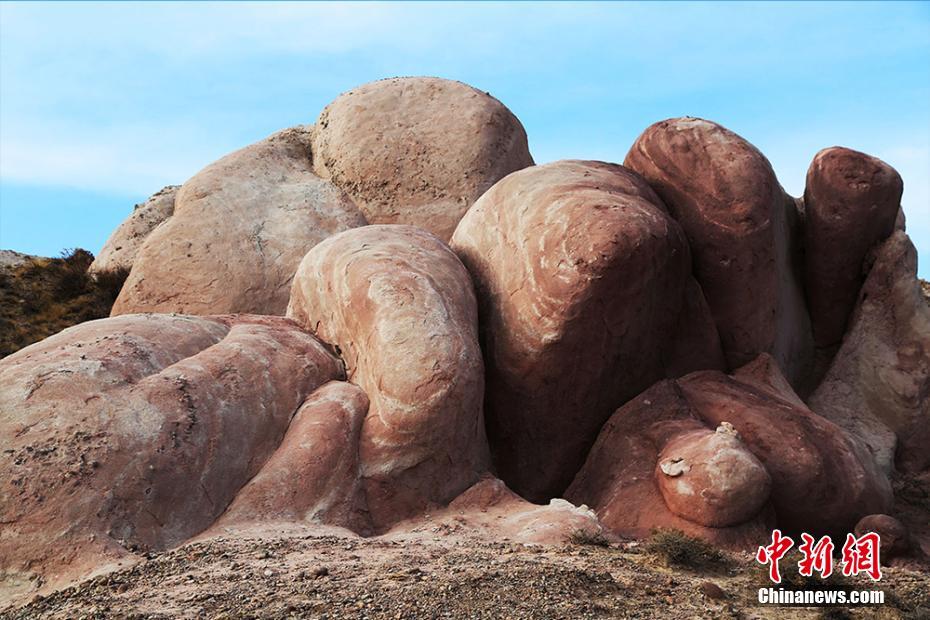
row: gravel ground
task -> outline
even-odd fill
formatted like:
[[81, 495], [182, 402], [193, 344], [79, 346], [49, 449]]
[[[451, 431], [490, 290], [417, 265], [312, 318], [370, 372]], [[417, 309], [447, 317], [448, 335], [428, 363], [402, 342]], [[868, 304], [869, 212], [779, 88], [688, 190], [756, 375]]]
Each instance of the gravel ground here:
[[32, 601], [24, 607], [0, 612], [2, 618], [371, 618], [844, 618], [930, 618], [930, 573], [889, 567], [881, 584], [886, 593], [885, 606], [846, 610], [839, 608], [815, 609], [757, 606], [756, 590], [765, 583], [765, 570], [747, 555], [728, 554], [728, 564], [699, 573], [669, 566], [662, 558], [637, 543], [623, 542], [602, 546], [577, 544], [549, 547], [483, 542], [445, 537], [422, 540], [353, 539], [330, 535], [265, 532], [259, 537], [218, 538], [196, 542], [166, 553], [152, 554], [138, 564]]

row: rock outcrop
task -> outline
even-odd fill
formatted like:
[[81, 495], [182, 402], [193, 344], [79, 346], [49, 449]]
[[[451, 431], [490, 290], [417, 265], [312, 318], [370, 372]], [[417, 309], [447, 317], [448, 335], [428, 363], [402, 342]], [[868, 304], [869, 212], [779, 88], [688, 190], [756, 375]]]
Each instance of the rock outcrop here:
[[902, 179], [895, 170], [881, 160], [853, 150], [840, 147], [831, 147], [816, 154], [807, 173], [804, 201], [806, 214], [804, 229], [806, 293], [809, 305], [814, 337], [818, 347], [831, 347], [841, 341], [864, 279], [863, 263], [867, 253], [892, 233], [898, 216], [903, 187]]
[[[891, 497], [888, 481], [874, 465], [867, 450], [832, 423], [809, 411], [792, 392], [785, 392], [785, 379], [775, 376], [776, 363], [763, 358], [731, 377], [717, 371], [698, 371], [675, 381], [660, 382], [619, 409], [604, 427], [585, 464], [565, 495], [570, 501], [591, 505], [605, 525], [619, 532], [640, 535], [655, 527], [674, 527], [725, 545], [744, 545], [773, 522], [785, 530], [845, 536], [862, 516], [888, 509]], [[765, 511], [767, 499], [771, 502], [775, 519]]]
[[5, 446], [0, 474], [0, 520], [5, 534], [0, 538], [0, 571], [52, 581], [66, 575], [80, 575], [139, 550], [169, 548], [207, 528], [276, 449], [296, 409], [319, 385], [342, 376], [340, 364], [317, 340], [286, 319], [277, 317], [200, 317], [170, 315], [129, 315], [80, 324], [0, 360], [0, 441]]
[[136, 205], [132, 213], [114, 231], [95, 258], [89, 269], [89, 273], [124, 270], [130, 270], [141, 247], [148, 235], [159, 225], [171, 217], [174, 211], [175, 199], [179, 186], [168, 186], [153, 195], [144, 203]]
[[149, 235], [138, 252], [133, 268], [113, 307], [112, 315], [142, 312], [175, 312], [201, 315], [228, 313], [283, 314], [286, 310], [292, 277], [301, 259], [314, 245], [331, 235], [366, 223], [363, 215], [340, 189], [312, 173], [310, 161], [310, 129], [301, 127], [284, 130], [213, 163], [185, 183], [176, 194], [174, 215]]
[[382, 80], [363, 85], [343, 94], [323, 110], [313, 130], [313, 162], [316, 173], [338, 185], [352, 197], [372, 224], [415, 224], [447, 241], [466, 210], [494, 183], [511, 172], [533, 165], [525, 131], [518, 119], [499, 101], [486, 93], [459, 82], [434, 78], [419, 77]]
[[[571, 481], [605, 420], [616, 407], [667, 374], [666, 368], [673, 367], [679, 372], [722, 365], [719, 344], [699, 289], [693, 282], [687, 242], [679, 226], [668, 216], [661, 201], [639, 176], [617, 165], [600, 162], [564, 161], [529, 168], [509, 175], [481, 197], [458, 225], [451, 244], [474, 278], [479, 303], [481, 331], [487, 370], [487, 421], [494, 462], [503, 480], [523, 497], [542, 502], [561, 493]], [[694, 345], [675, 360], [676, 331]]]
[[349, 380], [359, 385], [371, 400], [361, 433], [359, 453], [363, 483], [373, 524], [378, 530], [431, 506], [444, 505], [475, 482], [488, 465], [482, 406], [484, 371], [477, 336], [476, 303], [468, 273], [453, 252], [441, 240], [420, 228], [398, 225], [370, 225], [333, 236], [312, 249], [302, 261], [295, 278], [287, 315], [335, 347], [346, 364]]
[[806, 380], [814, 357], [809, 321], [799, 280], [798, 258], [793, 249], [796, 243], [798, 219], [794, 201], [785, 195], [767, 159], [752, 144], [720, 125], [702, 119], [687, 117], [662, 121], [647, 128], [631, 148], [623, 164], [643, 176], [667, 206], [687, 236], [694, 262], [694, 275], [701, 286], [715, 320], [729, 368], [734, 369], [750, 361], [762, 352], [772, 353], [792, 384], [799, 387]]
[[298, 523], [334, 525], [362, 533], [370, 533], [371, 527], [367, 512], [367, 502], [359, 481], [360, 468], [358, 447], [362, 424], [368, 411], [369, 401], [364, 392], [356, 386], [346, 382], [332, 381], [313, 392], [296, 412], [281, 443], [259, 472], [239, 492], [229, 507], [215, 525], [215, 529], [251, 523], [280, 521]]
[[915, 248], [905, 233], [897, 231], [871, 254], [872, 264], [849, 322], [849, 329], [823, 381], [810, 398], [810, 406], [815, 412], [832, 421], [869, 446], [879, 466], [889, 473], [895, 466], [910, 473], [930, 468], [930, 323], [930, 311], [916, 278], [917, 256]]

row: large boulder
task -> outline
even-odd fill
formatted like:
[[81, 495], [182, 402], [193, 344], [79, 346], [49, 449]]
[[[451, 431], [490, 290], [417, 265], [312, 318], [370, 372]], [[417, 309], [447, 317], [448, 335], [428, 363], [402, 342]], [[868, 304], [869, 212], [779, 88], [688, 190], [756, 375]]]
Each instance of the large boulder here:
[[835, 424], [810, 411], [786, 385], [774, 362], [765, 356], [765, 365], [758, 360], [729, 376], [716, 371], [701, 371], [682, 378], [678, 383], [686, 399], [707, 426], [714, 427], [726, 422], [732, 425], [748, 448], [764, 465], [772, 480], [771, 498], [780, 527], [789, 531], [845, 536], [861, 516], [886, 510], [890, 507], [891, 491], [887, 477], [876, 466], [866, 447]]
[[306, 251], [328, 236], [366, 223], [363, 215], [342, 191], [313, 174], [310, 163], [310, 130], [303, 126], [282, 131], [218, 160], [190, 179], [177, 191], [174, 215], [150, 234], [139, 251], [132, 269], [113, 307], [112, 315], [140, 312], [172, 312], [196, 314], [240, 313], [283, 314], [288, 303], [291, 279]]
[[378, 530], [428, 507], [447, 503], [473, 483], [488, 465], [482, 406], [484, 371], [477, 336], [476, 303], [469, 275], [456, 256], [441, 240], [420, 228], [398, 225], [373, 225], [344, 232], [319, 244], [305, 256], [295, 277], [288, 315], [332, 345], [346, 363], [349, 378], [366, 392], [371, 402], [361, 433], [359, 452], [362, 479], [374, 527]]
[[168, 186], [153, 195], [144, 203], [136, 205], [132, 213], [113, 232], [88, 269], [91, 274], [95, 273], [124, 270], [129, 272], [134, 262], [137, 254], [148, 235], [159, 225], [171, 217], [174, 211], [175, 199], [179, 186]]
[[679, 226], [667, 214], [661, 201], [639, 176], [617, 165], [600, 162], [563, 161], [521, 170], [501, 180], [475, 203], [456, 229], [451, 245], [473, 276], [478, 296], [482, 342], [487, 368], [486, 414], [493, 457], [500, 476], [512, 489], [532, 501], [545, 501], [560, 494], [570, 483], [603, 424], [617, 406], [668, 374], [722, 366], [719, 342], [699, 288], [693, 281], [687, 242]]
[[313, 392], [296, 412], [280, 445], [258, 474], [244, 486], [214, 527], [215, 532], [252, 523], [283, 522], [332, 525], [344, 527], [360, 533], [368, 533], [371, 529], [363, 490], [359, 481], [359, 463], [358, 446], [362, 425], [368, 411], [369, 399], [359, 387], [346, 382], [332, 381]]
[[166, 549], [209, 527], [278, 446], [295, 411], [317, 386], [343, 375], [339, 362], [313, 337], [282, 317], [200, 317], [169, 315], [129, 315], [80, 324], [0, 360], [0, 442], [5, 447], [0, 472], [0, 570], [7, 580], [40, 578], [48, 587], [67, 576], [79, 576], [138, 551]]
[[817, 153], [808, 169], [804, 199], [806, 215], [804, 229], [806, 290], [815, 341], [818, 347], [831, 347], [841, 341], [864, 278], [863, 262], [868, 251], [891, 234], [896, 225], [903, 188], [902, 179], [894, 169], [881, 160], [847, 148], [831, 147]]
[[[892, 500], [888, 480], [875, 466], [865, 447], [833, 423], [811, 412], [791, 391], [773, 359], [764, 356], [730, 376], [717, 371], [698, 371], [675, 381], [660, 382], [619, 409], [605, 425], [586, 462], [565, 495], [571, 502], [591, 504], [604, 524], [622, 534], [641, 536], [656, 527], [673, 527], [724, 545], [751, 546], [759, 543], [751, 538], [777, 524], [783, 530], [845, 537], [862, 516], [887, 511]], [[769, 513], [767, 499], [775, 513]]]
[[[710, 486], [704, 473], [716, 456], [704, 450], [689, 450], [689, 455], [682, 454], [674, 444], [706, 443], [709, 431], [673, 380], [658, 383], [621, 407], [604, 426], [584, 465], [566, 492], [566, 498], [574, 503], [590, 505], [604, 525], [620, 535], [637, 538], [647, 538], [656, 528], [673, 528], [727, 547], [750, 548], [766, 537], [775, 523], [768, 503], [769, 489], [758, 465], [736, 439], [730, 445], [736, 458], [722, 457], [724, 467]], [[764, 485], [753, 491], [747, 481], [753, 478]], [[752, 470], [747, 479], [743, 468], [747, 463]], [[680, 484], [694, 492], [687, 497], [684, 488], [677, 488]]]
[[343, 94], [323, 110], [313, 131], [313, 161], [315, 173], [334, 182], [354, 199], [371, 223], [416, 225], [432, 232], [447, 241], [461, 217], [473, 202], [498, 180], [513, 171], [533, 165], [524, 129], [517, 118], [500, 102], [486, 93], [459, 82], [435, 78], [413, 77], [383, 80], [363, 85]]
[[880, 466], [889, 473], [895, 466], [906, 471], [921, 471], [930, 467], [930, 326], [930, 311], [916, 278], [917, 252], [905, 232], [897, 231], [871, 254], [871, 269], [858, 297], [858, 303], [849, 320], [849, 329], [824, 379], [809, 401], [812, 409], [835, 423], [868, 445]]
[[631, 148], [623, 164], [642, 175], [666, 204], [672, 216], [681, 224], [690, 244], [696, 277], [710, 306], [730, 369], [747, 363], [764, 351], [773, 354], [793, 385], [802, 385], [808, 376], [814, 352], [796, 259], [798, 215], [795, 202], [784, 194], [767, 159], [752, 144], [720, 125], [702, 119], [687, 117], [662, 121], [647, 128]]

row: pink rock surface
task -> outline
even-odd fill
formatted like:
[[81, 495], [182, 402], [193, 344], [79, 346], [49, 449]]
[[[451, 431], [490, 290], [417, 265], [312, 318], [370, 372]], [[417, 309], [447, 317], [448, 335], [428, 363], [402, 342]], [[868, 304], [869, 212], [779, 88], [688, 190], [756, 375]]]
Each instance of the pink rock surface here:
[[370, 533], [371, 527], [367, 512], [367, 503], [359, 479], [359, 462], [358, 445], [363, 421], [368, 411], [369, 401], [362, 389], [349, 383], [334, 381], [325, 384], [312, 393], [296, 412], [280, 445], [258, 474], [243, 487], [213, 528], [220, 528], [258, 521], [286, 521], [339, 526], [361, 533]]
[[130, 315], [80, 324], [0, 360], [0, 442], [4, 447], [4, 465], [0, 470], [0, 569], [8, 575], [41, 576], [48, 584], [66, 576], [76, 576], [135, 551], [174, 546], [209, 526], [276, 448], [295, 410], [316, 387], [341, 375], [341, 367], [318, 341], [286, 319], [267, 317], [198, 317], [169, 315]]
[[298, 127], [284, 130], [225, 157], [205, 168], [183, 185], [176, 195], [174, 215], [150, 234], [138, 252], [133, 268], [113, 307], [112, 315], [140, 312], [175, 312], [201, 315], [227, 313], [283, 314], [286, 310], [292, 278], [301, 259], [318, 242], [335, 233], [366, 224], [364, 216], [341, 190], [313, 174], [310, 163], [309, 128]]
[[524, 498], [542, 502], [563, 492], [582, 463], [601, 426], [617, 406], [667, 374], [722, 365], [718, 340], [698, 286], [691, 280], [688, 247], [681, 229], [667, 214], [660, 200], [641, 178], [620, 166], [601, 162], [563, 161], [521, 170], [500, 181], [477, 201], [458, 225], [451, 244], [475, 280], [487, 374], [487, 419], [495, 465], [502, 479]]
[[849, 330], [824, 380], [809, 400], [813, 410], [846, 430], [869, 447], [880, 467], [889, 472], [896, 466], [901, 470], [913, 472], [930, 469], [930, 326], [930, 311], [916, 278], [917, 252], [905, 232], [897, 231], [875, 250], [868, 276], [860, 291], [857, 305], [849, 321]]
[[686, 117], [659, 122], [646, 129], [633, 145], [623, 164], [642, 175], [666, 204], [672, 216], [680, 223], [689, 241], [694, 262], [694, 272], [713, 314], [730, 369], [745, 364], [764, 351], [773, 354], [793, 385], [801, 384], [809, 372], [813, 354], [809, 322], [795, 262], [797, 215], [795, 203], [784, 194], [767, 159], [750, 143], [722, 126], [702, 119]]
[[814, 336], [819, 348], [835, 345], [841, 341], [864, 278], [863, 262], [869, 250], [893, 233], [898, 215], [903, 188], [902, 179], [896, 171], [881, 160], [847, 148], [831, 147], [816, 153], [807, 174], [805, 194], [806, 219], [804, 228], [806, 292], [810, 308]]
[[410, 77], [382, 80], [363, 85], [343, 94], [323, 110], [313, 131], [314, 169], [320, 176], [331, 180], [353, 198], [371, 223], [417, 225], [448, 241], [460, 218], [474, 201], [498, 180], [513, 171], [533, 165], [524, 129], [517, 118], [500, 102], [488, 94], [456, 81], [425, 77]]
[[366, 392], [372, 402], [361, 432], [360, 456], [363, 482], [374, 527], [380, 529], [427, 507], [445, 504], [471, 485], [488, 465], [482, 406], [484, 370], [477, 338], [476, 302], [467, 271], [448, 247], [432, 234], [412, 226], [373, 225], [344, 232], [321, 243], [306, 255], [296, 275], [287, 315], [333, 345], [345, 361], [349, 378]]
[[602, 525], [594, 512], [585, 506], [576, 506], [563, 499], [554, 499], [545, 505], [532, 504], [511, 491], [502, 481], [487, 474], [443, 509], [424, 517], [415, 518], [397, 525], [385, 535], [389, 539], [409, 541], [419, 536], [433, 537], [438, 533], [444, 536], [461, 535], [500, 542], [509, 541], [514, 543], [559, 545], [571, 541], [573, 535], [580, 533], [592, 538], [601, 536], [605, 542], [616, 538], [613, 533]]
[[96, 273], [121, 269], [130, 270], [137, 254], [148, 235], [160, 224], [170, 218], [174, 211], [175, 197], [179, 186], [168, 186], [153, 195], [144, 203], [135, 206], [134, 210], [111, 235], [89, 268], [89, 272]]

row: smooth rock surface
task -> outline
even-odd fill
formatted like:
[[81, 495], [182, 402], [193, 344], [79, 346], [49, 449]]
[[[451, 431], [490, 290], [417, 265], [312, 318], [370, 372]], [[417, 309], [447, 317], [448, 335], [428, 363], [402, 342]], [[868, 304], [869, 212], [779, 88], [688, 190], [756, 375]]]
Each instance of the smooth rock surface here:
[[359, 465], [358, 445], [363, 421], [368, 411], [369, 401], [362, 389], [350, 383], [332, 381], [321, 386], [308, 397], [296, 412], [281, 443], [259, 472], [240, 490], [235, 499], [215, 525], [214, 529], [254, 522], [286, 521], [340, 526], [365, 535], [371, 530], [366, 501], [359, 479]]
[[[674, 513], [665, 500], [657, 482], [656, 468], [661, 466], [660, 455], [665, 447], [680, 439], [710, 432], [687, 401], [675, 381], [665, 380], [656, 384], [618, 409], [604, 426], [584, 465], [566, 492], [566, 498], [576, 504], [587, 504], [593, 508], [601, 522], [617, 534], [635, 538], [646, 538], [657, 528], [678, 529], [689, 535], [702, 538], [719, 545], [738, 548], [750, 548], [769, 535], [775, 523], [773, 512], [765, 505], [742, 522], [723, 527], [709, 527]], [[685, 513], [696, 515], [700, 511], [691, 509]]]
[[495, 465], [502, 479], [522, 497], [541, 503], [565, 490], [583, 461], [602, 424], [619, 405], [667, 374], [722, 366], [718, 339], [698, 286], [692, 281], [687, 243], [679, 226], [668, 216], [661, 201], [639, 176], [620, 166], [601, 162], [561, 161], [514, 172], [485, 193], [465, 215], [450, 243], [471, 273], [478, 297], [483, 350], [487, 368], [486, 416]]
[[816, 153], [807, 173], [805, 195], [806, 219], [804, 227], [806, 289], [815, 340], [818, 347], [833, 346], [841, 341], [865, 276], [863, 262], [869, 250], [889, 236], [896, 226], [903, 189], [902, 177], [890, 166], [877, 158], [847, 148], [831, 147]]
[[174, 312], [200, 315], [226, 313], [285, 314], [292, 278], [301, 259], [314, 245], [332, 234], [367, 223], [362, 214], [342, 191], [312, 173], [310, 161], [310, 130], [302, 126], [284, 130], [216, 161], [186, 182], [176, 194], [174, 215], [150, 234], [138, 252], [133, 268], [112, 309], [112, 315], [140, 312]]
[[323, 110], [313, 131], [313, 162], [316, 173], [338, 185], [354, 199], [370, 222], [377, 224], [409, 224], [425, 228], [444, 240], [448, 240], [465, 211], [494, 183], [511, 172], [533, 165], [524, 129], [517, 118], [500, 102], [488, 94], [456, 81], [425, 77], [409, 77], [383, 80], [365, 84], [343, 94]]
[[767, 159], [752, 144], [718, 124], [698, 118], [688, 117], [664, 120], [647, 128], [635, 141], [623, 164], [643, 176], [664, 202], [672, 216], [681, 224], [690, 244], [696, 280], [700, 283], [714, 318], [728, 364], [733, 369], [754, 359], [759, 353], [768, 352], [774, 356], [793, 385], [801, 385], [809, 372], [813, 355], [811, 334], [794, 249], [796, 244], [798, 217], [795, 202], [784, 194]]
[[130, 270], [138, 252], [148, 235], [159, 225], [171, 217], [174, 211], [175, 199], [179, 186], [166, 186], [141, 204], [135, 205], [133, 212], [116, 228], [95, 258], [88, 270], [91, 273], [122, 270]]
[[673, 513], [699, 524], [710, 527], [727, 527], [749, 521], [760, 512], [769, 498], [771, 479], [763, 464], [746, 448], [730, 425], [722, 424], [716, 431], [697, 430], [684, 433], [671, 439], [658, 455], [655, 477], [666, 504]]
[[360, 457], [363, 481], [374, 526], [378, 530], [430, 506], [444, 505], [471, 485], [489, 465], [482, 410], [484, 372], [477, 336], [476, 303], [469, 275], [453, 252], [440, 239], [417, 227], [396, 225], [373, 225], [344, 232], [325, 241], [306, 254], [295, 277], [288, 315], [335, 347], [346, 363], [349, 379], [365, 391], [372, 402], [361, 432]]
[[888, 473], [896, 467], [912, 473], [930, 468], [930, 309], [922, 294], [916, 277], [917, 253], [906, 233], [897, 231], [873, 252], [870, 272], [860, 292], [857, 305], [849, 321], [849, 330], [822, 383], [809, 400], [811, 409], [840, 426], [869, 447], [879, 465]]

